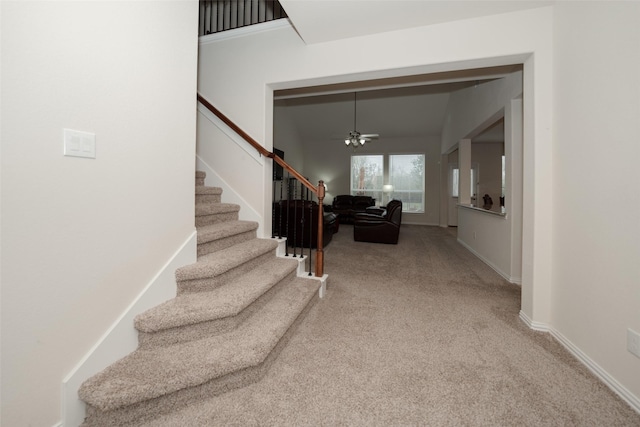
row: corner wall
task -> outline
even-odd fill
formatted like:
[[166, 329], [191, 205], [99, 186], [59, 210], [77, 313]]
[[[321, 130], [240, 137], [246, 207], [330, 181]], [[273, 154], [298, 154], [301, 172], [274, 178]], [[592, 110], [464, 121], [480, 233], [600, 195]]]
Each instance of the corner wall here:
[[[522, 283], [522, 199], [524, 195], [521, 183], [523, 175], [522, 150], [523, 143], [522, 124], [522, 111], [520, 103], [517, 99], [522, 97], [522, 73], [515, 73], [505, 78], [454, 92], [451, 97], [447, 111], [447, 125], [443, 131], [442, 152], [447, 152], [454, 148], [459, 140], [470, 138], [495, 121], [497, 115], [504, 114], [506, 173], [505, 198], [506, 215], [497, 215], [465, 207], [458, 207], [458, 241], [489, 265], [511, 283]], [[482, 176], [488, 173], [480, 165], [480, 183], [487, 180]], [[467, 184], [468, 177], [460, 179], [462, 184]], [[481, 203], [482, 191], [478, 196], [478, 202]], [[470, 148], [467, 154], [473, 158]], [[499, 170], [500, 164], [494, 165]]]
[[549, 232], [553, 237], [553, 333], [587, 362], [593, 370], [606, 379], [640, 411], [640, 358], [627, 351], [627, 329], [640, 332], [640, 237], [638, 174], [640, 118], [640, 2], [558, 2], [554, 15], [554, 97], [553, 156], [554, 198], [547, 207], [553, 214], [553, 227]]
[[[1, 260], [2, 426], [52, 426], [61, 420], [61, 383], [194, 231], [194, 177], [198, 6], [196, 1], [128, 2], [13, 2], [1, 1], [2, 165]], [[63, 128], [96, 133], [96, 159], [63, 157]]]

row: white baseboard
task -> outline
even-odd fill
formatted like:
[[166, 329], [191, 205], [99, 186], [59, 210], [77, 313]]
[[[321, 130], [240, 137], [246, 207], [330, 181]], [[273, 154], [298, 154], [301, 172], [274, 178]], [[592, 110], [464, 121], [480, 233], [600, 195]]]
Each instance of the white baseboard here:
[[640, 413], [640, 398], [632, 393], [621, 384], [605, 370], [583, 352], [561, 333], [548, 325], [537, 322], [533, 322], [524, 312], [520, 311], [520, 319], [532, 329], [549, 333], [564, 347], [615, 393], [631, 406], [636, 412]]
[[[325, 274], [321, 277], [317, 277], [314, 275], [309, 276], [309, 272], [305, 269], [305, 265], [308, 255], [301, 257], [295, 258], [298, 262], [296, 273], [297, 277], [303, 277], [318, 280], [322, 283], [319, 289], [319, 298], [324, 298], [326, 293], [328, 276], [329, 275]], [[276, 256], [281, 258], [285, 258], [292, 259], [291, 256], [285, 256], [286, 250], [286, 238], [278, 239], [278, 246], [276, 250]]]
[[439, 224], [438, 223], [426, 222], [418, 222], [407, 220], [406, 220], [403, 218], [402, 224], [411, 225], [431, 226], [439, 226]]
[[521, 277], [514, 277], [504, 272], [497, 266], [489, 260], [477, 252], [462, 240], [458, 238], [457, 241], [468, 250], [490, 267], [506, 280], [511, 283], [521, 285], [522, 281]]
[[545, 332], [550, 332], [550, 329], [548, 325], [540, 322], [535, 322], [532, 320], [521, 310], [519, 314], [520, 319], [531, 329], [538, 331]]
[[197, 258], [197, 238], [195, 230], [166, 263], [136, 298], [62, 382], [62, 424], [66, 427], [77, 427], [84, 421], [85, 413], [85, 405], [78, 397], [77, 392], [82, 382], [99, 372], [119, 359], [134, 351], [138, 345], [138, 336], [133, 324], [135, 316], [175, 296], [176, 292], [175, 272], [177, 268], [195, 262]]

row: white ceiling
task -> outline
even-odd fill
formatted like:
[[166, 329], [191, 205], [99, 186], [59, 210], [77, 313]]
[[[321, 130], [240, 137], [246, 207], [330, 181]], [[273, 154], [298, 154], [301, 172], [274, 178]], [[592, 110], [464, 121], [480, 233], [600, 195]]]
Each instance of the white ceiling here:
[[408, 28], [511, 12], [551, 5], [555, 1], [525, 0], [502, 0], [496, 1], [476, 0], [309, 0], [279, 0], [298, 33], [307, 44], [311, 44]]
[[[469, 70], [461, 72], [378, 80], [357, 82], [346, 84], [300, 88], [275, 92], [275, 105], [279, 114], [285, 114], [296, 129], [303, 143], [339, 143], [354, 129], [364, 134], [375, 133], [380, 134], [379, 141], [404, 138], [420, 138], [441, 134], [450, 93], [501, 77], [521, 69], [519, 65]], [[491, 134], [485, 134], [473, 140], [494, 141], [502, 139], [501, 127], [496, 127]]]
[[[343, 140], [354, 127], [354, 92], [357, 92], [357, 131], [364, 133], [380, 133], [380, 139], [440, 135], [450, 92], [503, 76], [522, 68], [516, 65], [434, 74], [283, 90], [274, 92], [276, 105], [289, 116], [303, 141], [324, 143]], [[318, 43], [412, 27], [428, 25], [550, 5], [553, 1], [505, 0], [501, 1], [467, 0], [432, 1], [427, 0], [280, 0], [292, 24], [305, 43]], [[502, 127], [498, 126], [488, 135], [482, 135], [483, 140], [500, 140]]]
[[[419, 137], [425, 135], [440, 135], [450, 90], [463, 85], [457, 82], [445, 85], [409, 87], [362, 92], [356, 93], [350, 92], [308, 97], [291, 98], [276, 101], [276, 106], [285, 106], [287, 113], [294, 124], [302, 140], [306, 142], [324, 142], [344, 140], [350, 131], [355, 129], [364, 134], [379, 133], [382, 139], [410, 137]], [[354, 124], [354, 112], [357, 122]]]

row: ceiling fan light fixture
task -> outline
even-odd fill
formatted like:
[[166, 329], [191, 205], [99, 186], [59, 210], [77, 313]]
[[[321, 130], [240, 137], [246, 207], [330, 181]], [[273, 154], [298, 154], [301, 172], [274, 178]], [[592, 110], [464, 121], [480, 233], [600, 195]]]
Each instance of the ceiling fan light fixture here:
[[351, 146], [354, 150], [359, 147], [363, 146], [366, 142], [371, 140], [371, 138], [376, 138], [379, 136], [376, 134], [362, 134], [357, 131], [357, 94], [358, 93], [354, 92], [354, 130], [349, 132], [349, 137], [344, 140], [346, 146]]

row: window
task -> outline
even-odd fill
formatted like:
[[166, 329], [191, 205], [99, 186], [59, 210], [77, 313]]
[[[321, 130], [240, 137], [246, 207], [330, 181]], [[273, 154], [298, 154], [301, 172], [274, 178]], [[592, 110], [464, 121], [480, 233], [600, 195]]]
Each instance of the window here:
[[389, 182], [393, 187], [392, 192], [388, 195], [389, 200], [396, 199], [403, 201], [403, 211], [410, 212], [420, 213], [424, 212], [424, 181], [425, 158], [424, 154], [389, 155]]
[[452, 193], [452, 197], [456, 197], [456, 199], [459, 195], [459, 170], [458, 168], [454, 168], [453, 170], [452, 168], [452, 189], [451, 187]]
[[352, 155], [351, 160], [351, 195], [364, 195], [373, 197], [378, 201], [382, 200], [382, 189], [384, 176], [383, 159], [383, 155]]
[[[452, 197], [459, 197], [459, 169], [455, 167], [452, 171]], [[475, 200], [476, 194], [476, 187], [475, 176], [477, 173], [477, 167], [470, 169], [470, 198]]]

